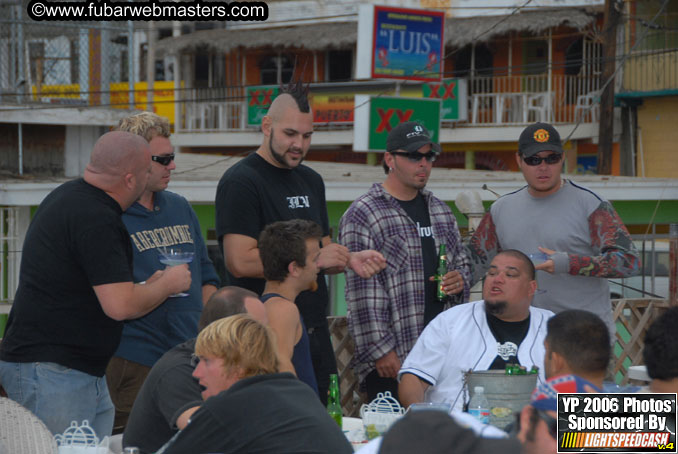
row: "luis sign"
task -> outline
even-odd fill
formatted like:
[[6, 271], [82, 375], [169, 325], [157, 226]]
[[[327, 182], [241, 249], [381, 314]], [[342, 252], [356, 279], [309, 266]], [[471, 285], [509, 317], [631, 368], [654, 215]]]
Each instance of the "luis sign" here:
[[[357, 78], [388, 78], [433, 81], [441, 78], [444, 43], [443, 39], [444, 21], [444, 13], [438, 11], [397, 8], [381, 6], [363, 5], [359, 10], [358, 49], [358, 65], [356, 71]], [[371, 55], [365, 55], [368, 50]]]

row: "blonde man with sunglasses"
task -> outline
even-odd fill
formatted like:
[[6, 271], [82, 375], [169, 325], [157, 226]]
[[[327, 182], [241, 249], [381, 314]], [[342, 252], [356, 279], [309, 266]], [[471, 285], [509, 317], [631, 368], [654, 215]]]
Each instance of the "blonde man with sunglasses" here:
[[469, 252], [474, 264], [474, 282], [482, 278], [493, 256], [505, 249], [517, 249], [526, 254], [543, 254], [543, 261], [536, 264], [537, 278], [541, 291], [535, 296], [533, 304], [557, 313], [567, 309], [587, 310], [599, 316], [608, 326], [613, 340], [615, 331], [610, 302], [608, 278], [627, 277], [638, 273], [640, 262], [638, 253], [624, 224], [610, 203], [590, 190], [562, 177], [564, 151], [558, 131], [550, 124], [536, 123], [529, 126], [521, 133], [516, 161], [528, 185], [519, 190], [499, 198], [487, 213], [470, 241]]
[[157, 271], [166, 268], [159, 260], [159, 253], [174, 247], [184, 252], [193, 252], [193, 259], [189, 266], [192, 280], [190, 288], [179, 296], [171, 295], [159, 308], [143, 317], [125, 322], [120, 344], [106, 371], [107, 381], [116, 410], [114, 433], [119, 433], [124, 430], [136, 397], [146, 377], [157, 360], [172, 347], [196, 336], [199, 318], [204, 304], [217, 289], [219, 279], [209, 258], [198, 219], [191, 206], [185, 198], [167, 190], [171, 173], [176, 168], [168, 120], [148, 111], [122, 119], [116, 129], [141, 136], [150, 144], [151, 166], [145, 190], [136, 202], [121, 216], [132, 241], [135, 282], [144, 282]]
[[[427, 323], [446, 308], [468, 301], [470, 285], [470, 263], [462, 244], [455, 218], [447, 204], [425, 189], [434, 162], [440, 151], [440, 146], [433, 141], [427, 129], [417, 122], [403, 122], [389, 132], [383, 162], [386, 178], [383, 183], [375, 183], [369, 191], [354, 202], [341, 219], [339, 242], [347, 246], [351, 252], [366, 249], [374, 249], [382, 253], [387, 262], [387, 269], [372, 280], [364, 280], [351, 271], [346, 273], [346, 295], [349, 329], [356, 345], [356, 350], [352, 365], [357, 372], [370, 401], [386, 390], [397, 396], [397, 375], [401, 365]], [[445, 244], [448, 262], [447, 272], [444, 276], [443, 287], [448, 296], [444, 302], [436, 298], [436, 282], [432, 280], [438, 265], [437, 253], [441, 244]]]

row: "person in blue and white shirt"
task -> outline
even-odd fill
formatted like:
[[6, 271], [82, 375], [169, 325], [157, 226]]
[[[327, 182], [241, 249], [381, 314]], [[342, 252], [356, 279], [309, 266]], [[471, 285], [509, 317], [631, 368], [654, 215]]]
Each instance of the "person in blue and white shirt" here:
[[424, 330], [399, 371], [399, 397], [404, 406], [423, 401], [451, 403], [455, 410], [462, 410], [465, 403], [463, 380], [464, 373], [469, 370], [505, 369], [506, 364], [517, 363], [529, 369], [535, 364], [539, 369], [539, 381], [544, 381], [544, 341], [547, 331], [547, 320], [555, 314], [548, 310], [532, 307], [531, 302], [537, 288], [534, 266], [528, 257], [516, 250], [506, 250], [495, 256], [489, 267], [483, 287], [483, 300], [454, 307], [438, 315]]

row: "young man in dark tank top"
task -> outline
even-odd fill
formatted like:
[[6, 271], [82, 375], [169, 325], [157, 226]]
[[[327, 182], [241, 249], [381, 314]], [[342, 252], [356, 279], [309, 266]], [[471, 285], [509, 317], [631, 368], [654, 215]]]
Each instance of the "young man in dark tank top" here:
[[317, 276], [320, 269], [318, 263], [322, 231], [319, 225], [309, 220], [294, 219], [290, 221], [276, 222], [267, 226], [260, 235], [258, 246], [266, 282], [261, 299], [264, 303], [271, 327], [275, 334], [278, 350], [280, 372], [292, 372], [302, 381], [318, 392], [317, 382], [313, 368], [308, 334], [298, 309], [294, 302], [299, 293], [305, 290], [317, 291]]

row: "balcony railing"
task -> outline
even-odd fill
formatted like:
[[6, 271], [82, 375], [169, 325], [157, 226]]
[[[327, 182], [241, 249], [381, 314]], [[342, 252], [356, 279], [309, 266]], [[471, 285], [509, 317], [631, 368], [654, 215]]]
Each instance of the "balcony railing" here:
[[599, 101], [591, 96], [598, 91], [598, 79], [575, 76], [553, 76], [550, 81], [546, 75], [528, 76], [480, 77], [472, 79], [469, 84], [470, 94], [469, 125], [480, 125], [526, 124], [537, 121], [544, 121], [554, 123], [573, 123], [578, 121], [597, 122], [597, 111], [592, 104]]
[[[599, 83], [598, 78], [574, 76], [552, 76], [549, 84], [548, 75], [531, 75], [527, 76], [475, 77], [468, 81], [468, 120], [460, 124], [469, 126], [526, 124], [536, 121], [545, 121], [556, 123], [597, 122], [597, 108]], [[245, 97], [245, 87], [229, 87], [186, 90], [182, 92], [183, 101], [177, 132], [209, 132], [242, 131], [256, 129], [257, 126], [247, 126], [247, 101]], [[344, 129], [352, 123], [322, 125], [322, 129]], [[346, 84], [337, 83], [332, 85], [339, 88]]]
[[624, 63], [624, 74], [622, 88], [622, 92], [657, 92], [674, 91], [678, 90], [678, 49], [672, 49], [649, 52], [640, 52], [632, 54]]

